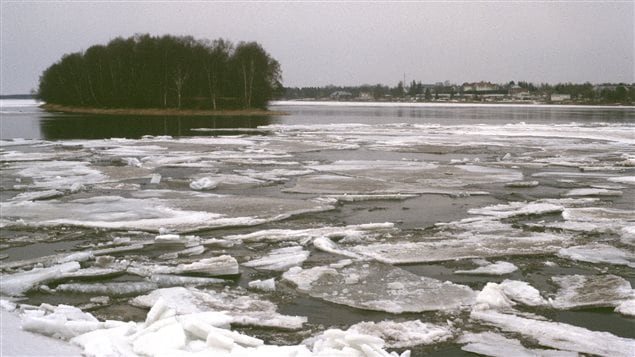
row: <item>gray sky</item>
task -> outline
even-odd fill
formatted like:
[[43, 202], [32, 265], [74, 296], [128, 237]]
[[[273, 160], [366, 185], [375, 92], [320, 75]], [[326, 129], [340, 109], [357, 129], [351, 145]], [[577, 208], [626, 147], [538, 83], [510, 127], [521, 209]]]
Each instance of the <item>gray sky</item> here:
[[94, 44], [104, 44], [118, 36], [128, 37], [136, 33], [191, 35], [197, 38], [225, 38], [233, 41], [258, 41], [281, 64], [285, 86], [359, 85], [380, 83], [394, 85], [405, 76], [407, 82], [415, 80], [427, 83], [448, 80], [459, 83], [483, 80], [497, 82], [520, 80], [535, 82], [635, 82], [635, 1], [462, 1], [442, 2], [420, 1], [347, 2], [324, 1], [249, 2], [175, 1], [21, 1], [0, 0], [0, 57], [1, 61], [0, 94], [26, 93], [37, 86], [40, 73], [64, 54], [84, 50]]

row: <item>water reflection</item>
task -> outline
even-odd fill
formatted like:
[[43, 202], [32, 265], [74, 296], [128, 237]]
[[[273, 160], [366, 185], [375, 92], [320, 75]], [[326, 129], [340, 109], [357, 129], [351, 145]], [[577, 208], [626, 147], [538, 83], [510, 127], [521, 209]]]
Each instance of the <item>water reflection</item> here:
[[202, 132], [192, 131], [192, 129], [202, 128], [221, 129], [254, 128], [272, 123], [272, 118], [265, 116], [235, 117], [185, 117], [133, 116], [89, 115], [47, 115], [40, 119], [40, 129], [42, 137], [47, 140], [66, 139], [89, 139], [120, 138], [139, 138], [145, 135], [152, 135], [156, 136], [165, 135], [176, 137], [182, 136], [219, 135], [236, 135], [241, 133], [240, 131], [222, 130], [218, 132], [210, 131]]

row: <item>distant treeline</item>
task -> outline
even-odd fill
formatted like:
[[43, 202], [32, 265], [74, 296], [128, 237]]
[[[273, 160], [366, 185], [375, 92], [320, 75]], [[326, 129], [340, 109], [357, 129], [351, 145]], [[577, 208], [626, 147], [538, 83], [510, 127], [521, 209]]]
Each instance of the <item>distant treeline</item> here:
[[63, 105], [104, 108], [168, 108], [209, 109], [265, 108], [269, 100], [282, 91], [280, 65], [256, 42], [241, 42], [234, 46], [231, 42], [220, 39], [212, 41], [195, 39], [189, 36], [183, 37], [169, 36], [155, 37], [145, 34], [127, 38], [117, 38], [104, 45], [95, 45], [82, 52], [67, 54], [43, 72], [40, 78], [38, 97], [45, 102]]
[[497, 95], [511, 98], [528, 97], [533, 99], [549, 101], [550, 96], [554, 94], [562, 94], [569, 95], [572, 102], [589, 104], [603, 104], [610, 103], [631, 104], [635, 103], [635, 84], [618, 83], [592, 84], [587, 82], [582, 84], [568, 83], [549, 84], [545, 83], [536, 84], [523, 81], [500, 84], [484, 83], [488, 86], [482, 90], [474, 90], [474, 84], [467, 83], [461, 84], [440, 83], [430, 84], [414, 81], [406, 85], [401, 81], [395, 86], [388, 86], [384, 84], [351, 86], [293, 87], [284, 87], [284, 99], [325, 99], [348, 100], [387, 100], [416, 99], [422, 101], [434, 101], [442, 97], [461, 100], [480, 100], [485, 95]]

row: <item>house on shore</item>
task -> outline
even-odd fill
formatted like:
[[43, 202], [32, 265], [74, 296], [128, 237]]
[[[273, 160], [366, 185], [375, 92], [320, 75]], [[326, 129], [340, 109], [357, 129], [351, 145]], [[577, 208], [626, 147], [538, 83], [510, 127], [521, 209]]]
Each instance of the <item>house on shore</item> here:
[[336, 91], [332, 93], [329, 96], [331, 100], [349, 100], [353, 97], [352, 93], [345, 91]]

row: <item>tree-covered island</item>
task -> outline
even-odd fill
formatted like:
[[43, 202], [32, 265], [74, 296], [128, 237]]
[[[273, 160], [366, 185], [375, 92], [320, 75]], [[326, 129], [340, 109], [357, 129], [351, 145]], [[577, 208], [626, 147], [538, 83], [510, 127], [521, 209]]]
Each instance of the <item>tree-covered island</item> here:
[[253, 114], [253, 109], [265, 109], [269, 100], [282, 90], [280, 65], [257, 42], [241, 42], [235, 45], [226, 40], [198, 40], [188, 36], [180, 37], [167, 35], [159, 37], [144, 34], [126, 38], [117, 38], [104, 45], [95, 45], [82, 52], [67, 54], [44, 71], [39, 82], [38, 97], [51, 108], [71, 111], [94, 110], [106, 113], [131, 113], [142, 114], [183, 112], [191, 114], [197, 111], [207, 113], [241, 109]]

